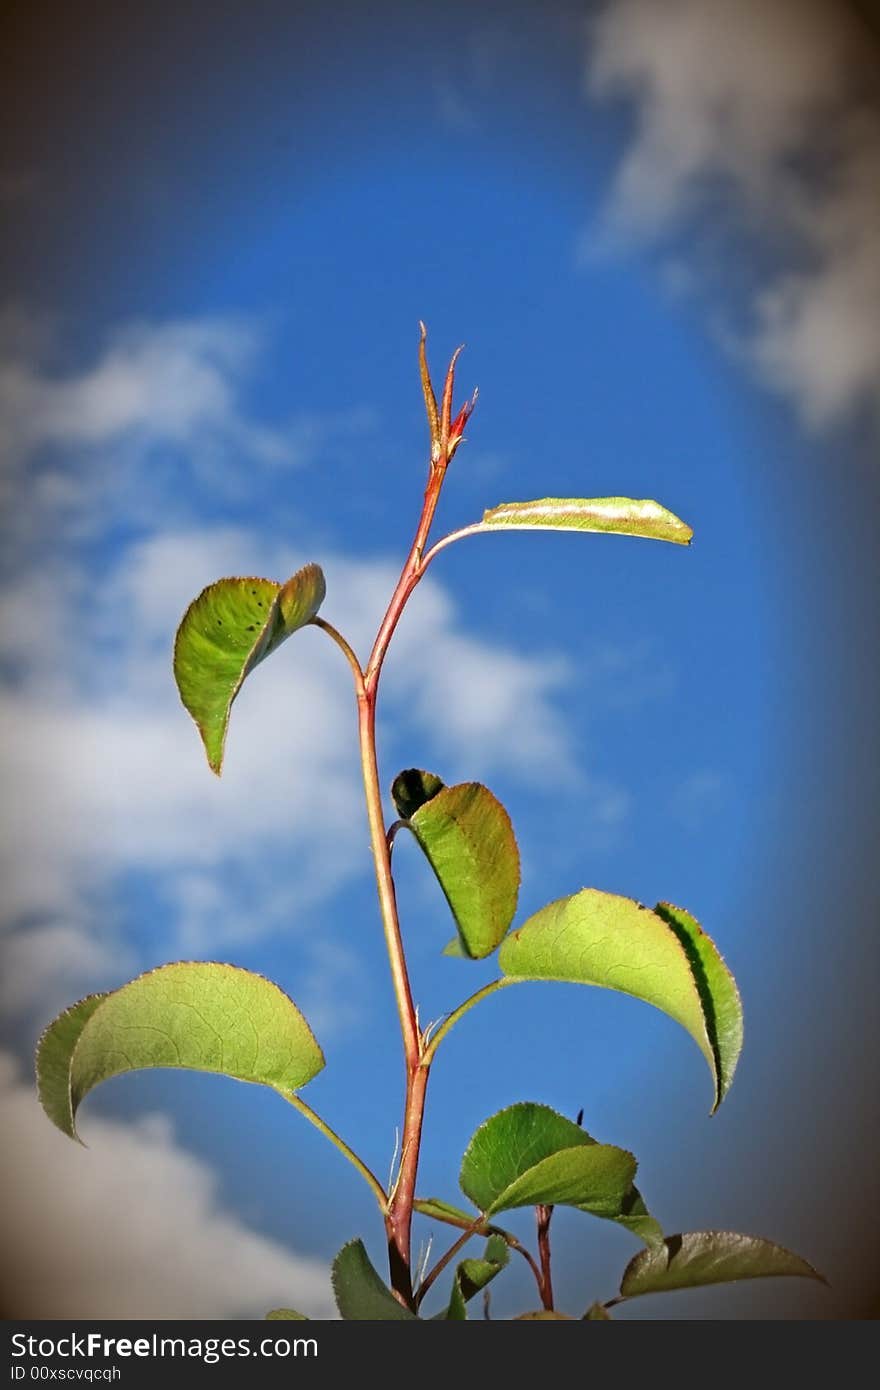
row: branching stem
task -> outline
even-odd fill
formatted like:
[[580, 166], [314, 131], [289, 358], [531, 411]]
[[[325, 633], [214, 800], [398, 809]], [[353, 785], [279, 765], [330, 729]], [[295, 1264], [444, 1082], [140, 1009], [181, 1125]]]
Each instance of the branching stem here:
[[414, 1203], [415, 1210], [431, 1218], [463, 1230], [471, 1237], [475, 1234], [500, 1236], [510, 1248], [520, 1254], [530, 1267], [540, 1294], [542, 1287], [542, 1272], [528, 1249], [511, 1233], [489, 1222], [481, 1217], [478, 1225], [463, 1217], [457, 1217], [453, 1213], [440, 1211], [431, 1203], [417, 1199]]

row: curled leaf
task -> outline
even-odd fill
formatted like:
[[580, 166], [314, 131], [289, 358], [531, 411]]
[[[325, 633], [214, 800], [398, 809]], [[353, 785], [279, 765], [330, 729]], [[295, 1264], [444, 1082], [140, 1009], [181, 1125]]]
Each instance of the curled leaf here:
[[211, 769], [220, 775], [231, 707], [246, 677], [288, 637], [315, 617], [327, 592], [324, 577], [318, 565], [309, 563], [282, 585], [262, 578], [224, 578], [207, 587], [188, 607], [177, 631], [174, 649], [174, 673], [181, 699], [199, 729]]
[[671, 1016], [694, 1038], [706, 1058], [715, 1081], [715, 1110], [732, 1082], [742, 1042], [741, 1006], [735, 983], [715, 945], [689, 914], [663, 903], [653, 912], [634, 900], [588, 888], [545, 906], [507, 937], [498, 956], [502, 973], [516, 979], [547, 980], [589, 984], [628, 993], [649, 1003]]

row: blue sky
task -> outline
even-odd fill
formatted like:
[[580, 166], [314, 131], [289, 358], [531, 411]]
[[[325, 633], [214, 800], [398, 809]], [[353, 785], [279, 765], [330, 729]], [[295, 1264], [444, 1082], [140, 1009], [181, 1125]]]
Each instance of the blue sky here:
[[[326, 1262], [346, 1239], [363, 1234], [380, 1260], [382, 1235], [359, 1179], [272, 1095], [218, 1079], [151, 1073], [107, 1084], [82, 1120], [89, 1153], [64, 1145], [37, 1113], [27, 1079], [34, 1036], [58, 1007], [170, 958], [225, 958], [277, 978], [309, 1016], [329, 1060], [307, 1097], [383, 1175], [392, 1160], [401, 1071], [358, 784], [349, 671], [319, 632], [304, 632], [255, 675], [235, 707], [222, 782], [212, 778], [170, 678], [170, 641], [188, 600], [220, 574], [259, 572], [280, 580], [310, 559], [327, 571], [326, 615], [366, 652], [416, 523], [428, 452], [416, 369], [417, 319], [426, 319], [435, 375], [461, 340], [460, 391], [480, 387], [479, 405], [449, 475], [437, 535], [504, 501], [547, 495], [656, 497], [695, 527], [691, 549], [600, 536], [481, 536], [446, 551], [414, 597], [388, 661], [379, 730], [383, 780], [410, 764], [489, 784], [511, 811], [525, 865], [520, 915], [584, 885], [687, 905], [716, 940], [741, 983], [748, 1032], [734, 1092], [710, 1122], [710, 1083], [696, 1048], [667, 1019], [630, 999], [558, 985], [509, 992], [471, 1013], [445, 1046], [433, 1074], [421, 1191], [454, 1199], [459, 1158], [474, 1127], [504, 1103], [547, 1101], [640, 1157], [640, 1188], [666, 1229], [741, 1228], [791, 1244], [831, 1275], [836, 1291], [770, 1285], [645, 1301], [624, 1317], [840, 1317], [870, 1295], [869, 1233], [856, 1195], [869, 1176], [870, 845], [875, 771], [872, 513], [880, 356], [871, 170], [880, 115], [863, 92], [871, 59], [837, 12], [818, 3], [799, 27], [793, 6], [728, 8], [618, 0], [608, 5], [385, 8], [233, 7], [176, 6], [160, 19], [102, 14], [40, 43], [22, 20], [19, 98], [33, 109], [2, 169], [11, 238], [0, 374], [6, 513], [2, 603], [4, 815], [4, 1087], [19, 1200], [9, 1210], [9, 1307], [23, 1315], [252, 1316], [279, 1302], [327, 1313]], [[422, 1018], [438, 1017], [493, 974], [492, 965], [443, 960], [447, 910], [412, 844], [395, 854], [405, 931]], [[627, 1234], [573, 1214], [556, 1222], [559, 1301], [573, 1310], [612, 1293], [634, 1246]], [[494, 1298], [501, 1317], [531, 1297], [517, 1271]], [[830, 131], [825, 161], [804, 159], [818, 111]], [[57, 71], [53, 116], [38, 115], [37, 91]], [[169, 1279], [164, 1241], [188, 1250]], [[721, 24], [723, 60], [705, 70]]]

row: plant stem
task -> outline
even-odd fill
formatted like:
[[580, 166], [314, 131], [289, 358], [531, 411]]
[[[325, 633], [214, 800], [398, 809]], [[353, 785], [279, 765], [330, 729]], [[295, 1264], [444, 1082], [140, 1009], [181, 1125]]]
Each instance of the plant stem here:
[[504, 529], [499, 527], [494, 528], [479, 521], [455, 531], [438, 540], [423, 557], [422, 571], [424, 571], [439, 552], [454, 542], [472, 535], [479, 534], [495, 529], [500, 530]]
[[421, 1056], [420, 1035], [409, 982], [399, 922], [383, 814], [375, 742], [375, 689], [372, 694], [364, 690], [358, 698], [359, 732], [363, 778], [380, 907], [404, 1045], [405, 1057], [408, 1070], [417, 1069]]
[[323, 1135], [330, 1140], [366, 1181], [376, 1199], [384, 1217], [387, 1208], [387, 1197], [378, 1179], [361, 1159], [321, 1117], [304, 1102], [300, 1098], [295, 1092], [279, 1089], [279, 1094], [296, 1109]]
[[386, 835], [389, 853], [393, 850], [393, 846], [397, 835], [401, 829], [408, 828], [408, 822], [401, 818], [392, 823], [388, 828]]
[[483, 999], [500, 989], [521, 982], [515, 977], [503, 977], [484, 986], [467, 999], [441, 1023], [424, 1050], [422, 1060], [422, 1067], [430, 1066], [439, 1045], [459, 1020], [472, 1008]]
[[424, 497], [421, 516], [411, 548], [376, 638], [365, 672], [365, 683], [368, 691], [375, 690], [389, 643], [408, 599], [424, 572], [423, 554], [446, 473], [446, 463], [442, 459], [436, 463], [432, 463]]
[[376, 704], [380, 674], [388, 646], [407, 601], [422, 575], [422, 559], [448, 465], [450, 418], [456, 352], [448, 369], [439, 419], [424, 353], [425, 330], [421, 330], [420, 365], [432, 439], [432, 454], [421, 514], [413, 541], [378, 632], [364, 674], [349, 647], [347, 654], [354, 670], [358, 701], [358, 721], [363, 779], [382, 921], [403, 1040], [406, 1075], [406, 1088], [399, 1174], [389, 1197], [385, 1221], [392, 1289], [401, 1303], [414, 1310], [411, 1265], [411, 1229], [425, 1101], [430, 1062], [423, 1062], [423, 1039], [413, 1001], [400, 928], [391, 865], [391, 849], [384, 821], [375, 740]]
[[436, 1263], [422, 1281], [416, 1294], [415, 1299], [416, 1307], [420, 1306], [426, 1294], [437, 1278], [469, 1240], [477, 1233], [477, 1229], [482, 1222], [482, 1218], [478, 1218], [475, 1224], [469, 1229], [464, 1230], [462, 1234]]
[[554, 1306], [553, 1292], [551, 1274], [551, 1259], [549, 1230], [554, 1206], [545, 1204], [538, 1204], [535, 1209], [536, 1215], [539, 1257], [541, 1266], [541, 1280], [540, 1289], [543, 1306], [547, 1311], [552, 1311]]
[[527, 1262], [534, 1276], [540, 1294], [542, 1287], [542, 1278], [541, 1271], [528, 1249], [511, 1233], [482, 1218], [478, 1225], [463, 1217], [458, 1218], [451, 1214], [438, 1211], [434, 1205], [423, 1200], [415, 1199], [414, 1210], [443, 1223], [465, 1230], [470, 1234], [498, 1235], [505, 1241], [509, 1248], [518, 1252]]
[[316, 616], [310, 620], [311, 624], [325, 631], [342, 651], [352, 669], [357, 693], [361, 693], [363, 689], [363, 672], [357, 657], [349, 643], [335, 627], [321, 617]]

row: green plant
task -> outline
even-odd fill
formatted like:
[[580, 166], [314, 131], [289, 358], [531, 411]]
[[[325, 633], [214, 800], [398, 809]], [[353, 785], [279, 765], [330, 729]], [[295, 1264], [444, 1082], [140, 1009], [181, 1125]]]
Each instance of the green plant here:
[[[732, 1082], [742, 1042], [741, 1006], [735, 982], [713, 943], [687, 911], [663, 902], [651, 910], [630, 899], [588, 888], [551, 903], [511, 932], [521, 878], [517, 843], [506, 811], [487, 788], [474, 782], [448, 787], [433, 773], [413, 769], [399, 773], [390, 790], [398, 817], [386, 825], [376, 756], [376, 707], [383, 662], [405, 604], [434, 559], [448, 544], [474, 534], [522, 528], [610, 532], [688, 545], [693, 532], [679, 518], [653, 501], [556, 499], [504, 504], [487, 511], [481, 521], [429, 544], [429, 534], [449, 463], [460, 446], [477, 394], [452, 417], [456, 352], [450, 364], [439, 406], [431, 384], [422, 325], [418, 359], [432, 445], [428, 478], [416, 534], [365, 666], [342, 634], [319, 614], [326, 593], [323, 573], [310, 563], [282, 584], [257, 578], [224, 578], [208, 587], [190, 605], [177, 631], [173, 669], [183, 703], [196, 722], [212, 769], [220, 774], [231, 706], [246, 677], [285, 640], [308, 623], [320, 628], [341, 649], [354, 678], [364, 789], [381, 916], [403, 1043], [405, 1095], [399, 1162], [389, 1192], [348, 1144], [301, 1099], [299, 1092], [325, 1065], [321, 1050], [299, 1009], [274, 983], [230, 964], [189, 962], [162, 965], [116, 990], [84, 999], [57, 1017], [40, 1039], [37, 1056], [38, 1094], [52, 1122], [76, 1139], [76, 1110], [89, 1091], [106, 1078], [138, 1068], [172, 1067], [211, 1071], [271, 1087], [305, 1117], [354, 1165], [377, 1203], [387, 1238], [390, 1288], [373, 1268], [360, 1239], [343, 1246], [333, 1265], [333, 1282], [340, 1313], [346, 1319], [403, 1320], [417, 1317], [425, 1295], [476, 1235], [486, 1239], [481, 1255], [458, 1260], [441, 1317], [463, 1319], [469, 1302], [505, 1267], [511, 1250], [526, 1260], [535, 1278], [539, 1309], [524, 1318], [559, 1318], [552, 1286], [550, 1230], [554, 1208], [560, 1204], [624, 1225], [643, 1246], [625, 1269], [618, 1297], [588, 1306], [586, 1320], [606, 1319], [613, 1304], [649, 1292], [769, 1275], [820, 1276], [800, 1257], [763, 1239], [726, 1232], [698, 1232], [666, 1236], [634, 1184], [636, 1160], [623, 1148], [598, 1142], [576, 1122], [534, 1102], [514, 1105], [489, 1118], [474, 1134], [463, 1158], [459, 1182], [472, 1210], [417, 1195], [420, 1143], [430, 1069], [445, 1038], [466, 1013], [497, 990], [535, 979], [577, 982], [626, 992], [666, 1012], [691, 1035], [709, 1063], [716, 1109]], [[479, 960], [498, 950], [499, 977], [458, 1004], [436, 1028], [421, 1028], [413, 999], [395, 895], [391, 852], [402, 829], [413, 833], [449, 904], [456, 932], [445, 953]], [[411, 1232], [415, 1212], [456, 1230], [456, 1238], [430, 1269], [414, 1270]], [[497, 1222], [505, 1212], [525, 1206], [536, 1208], [536, 1255]], [[298, 1318], [293, 1310], [278, 1309], [269, 1318]]]

